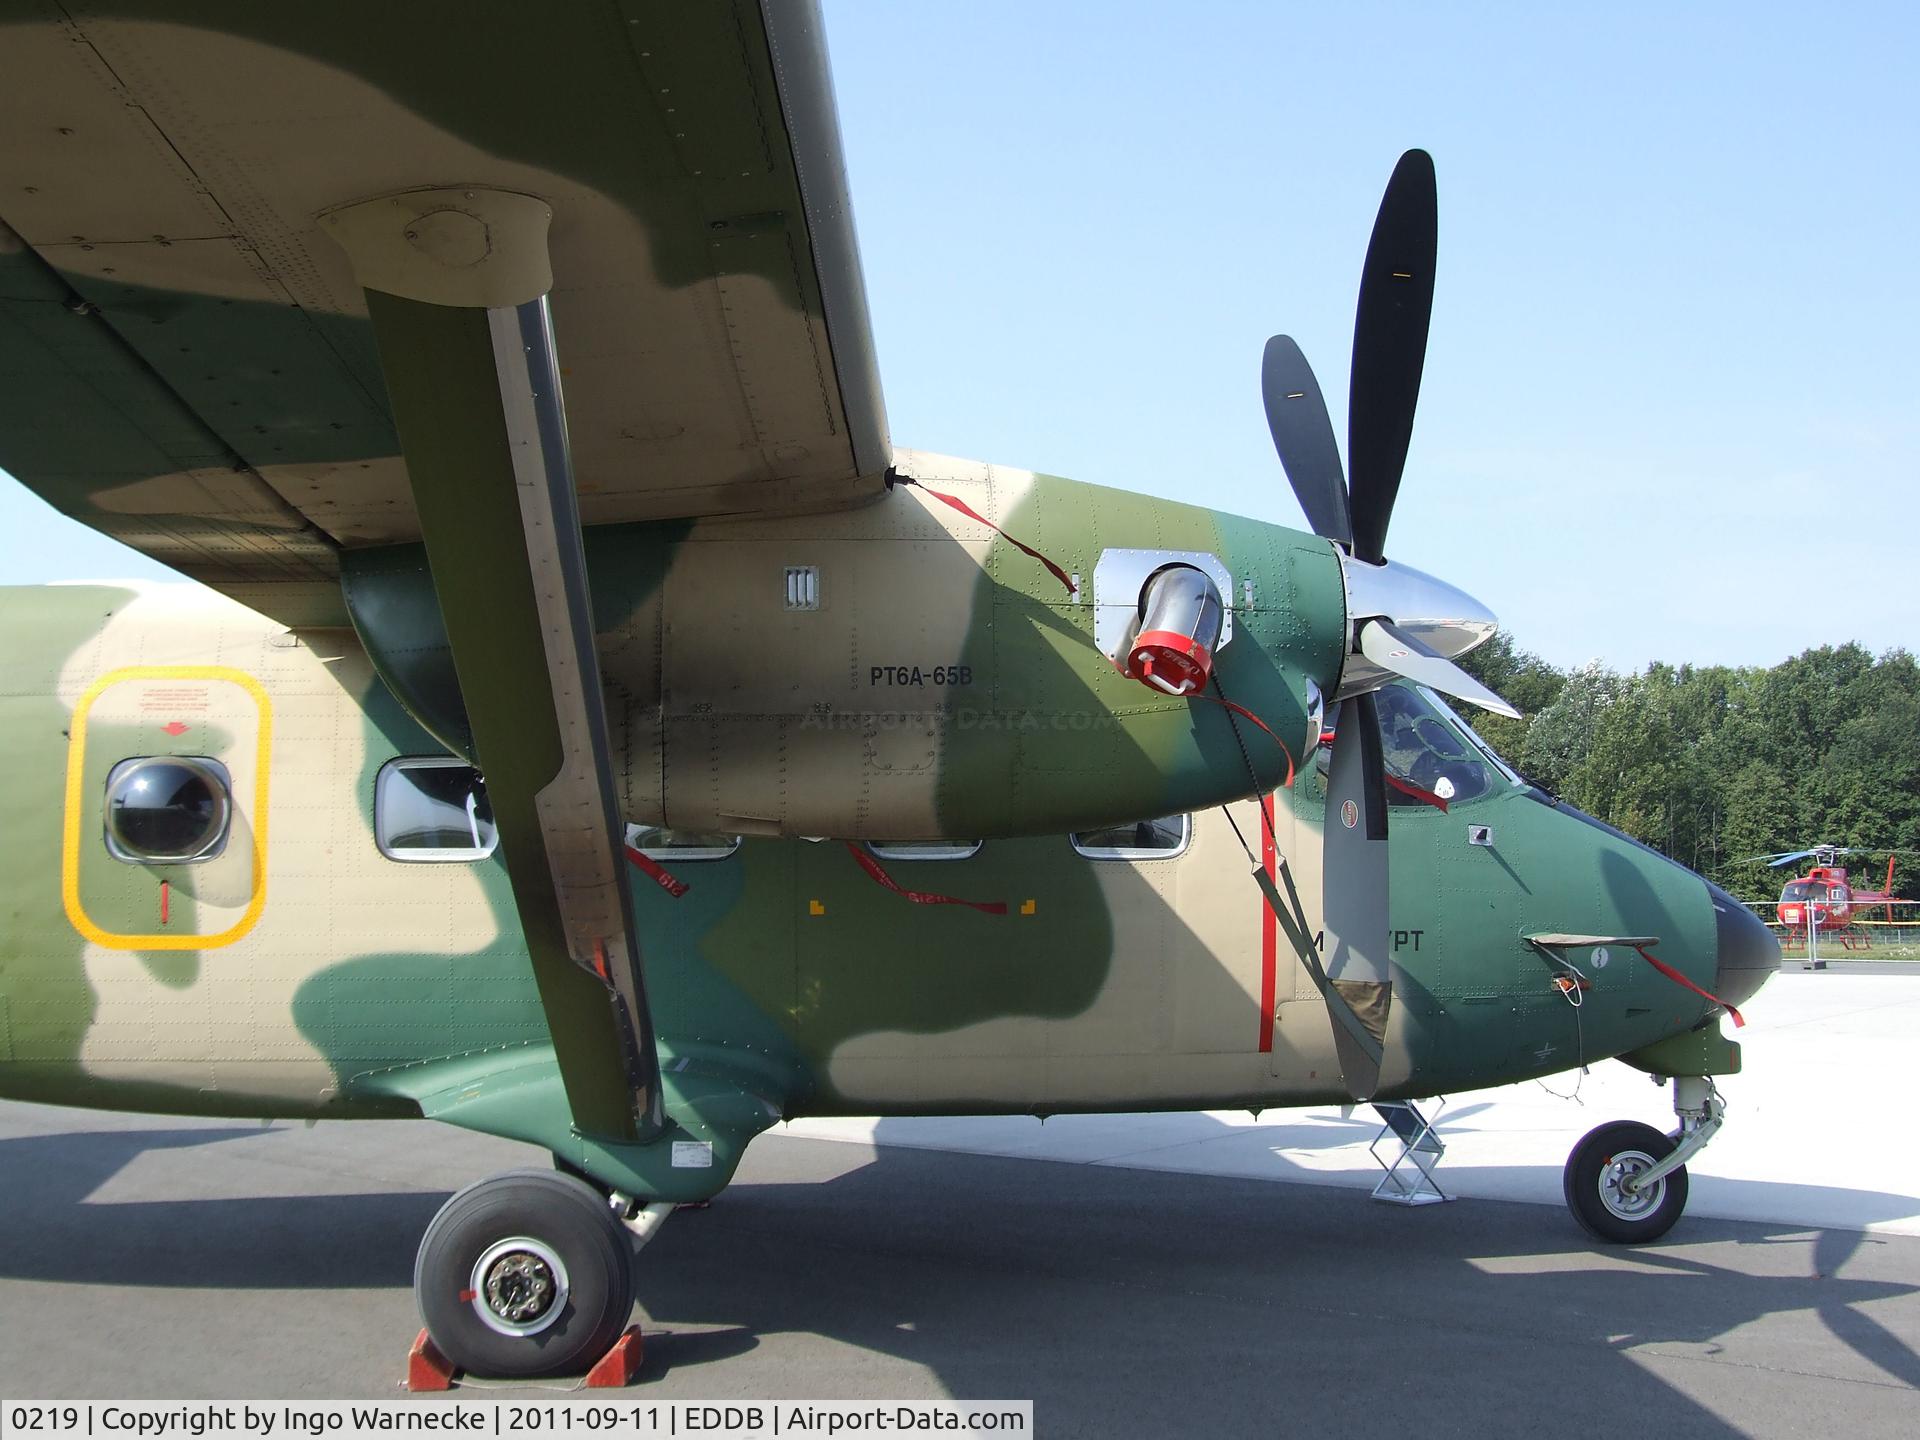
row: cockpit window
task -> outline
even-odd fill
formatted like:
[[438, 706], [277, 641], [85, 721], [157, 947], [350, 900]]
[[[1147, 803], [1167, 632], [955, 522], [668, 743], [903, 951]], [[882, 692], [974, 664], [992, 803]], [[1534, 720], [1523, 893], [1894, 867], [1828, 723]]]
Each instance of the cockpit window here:
[[1460, 713], [1451, 707], [1444, 698], [1429, 688], [1422, 686], [1417, 690], [1435, 710], [1459, 732], [1463, 734], [1494, 770], [1514, 786], [1526, 786], [1530, 783], [1502, 757], [1493, 748]]
[[[1387, 773], [1453, 804], [1468, 802], [1489, 794], [1495, 786], [1489, 757], [1467, 738], [1471, 732], [1447, 709], [1423, 689], [1392, 684], [1375, 693], [1384, 762]], [[1427, 802], [1388, 786], [1388, 804], [1394, 807], [1417, 806]], [[1315, 760], [1323, 775], [1330, 761], [1330, 747], [1322, 746]], [[1332, 728], [1337, 729], [1340, 717], [1336, 714]]]
[[1781, 897], [1782, 901], [1826, 901], [1829, 897], [1827, 886], [1820, 882], [1796, 881], [1785, 886]]

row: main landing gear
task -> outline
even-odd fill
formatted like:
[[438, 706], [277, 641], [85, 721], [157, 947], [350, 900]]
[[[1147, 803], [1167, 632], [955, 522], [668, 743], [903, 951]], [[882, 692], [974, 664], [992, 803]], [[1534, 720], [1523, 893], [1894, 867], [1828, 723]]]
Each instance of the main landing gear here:
[[581, 1373], [607, 1352], [624, 1331], [634, 1302], [635, 1252], [656, 1232], [672, 1205], [636, 1206], [624, 1196], [595, 1188], [577, 1175], [522, 1169], [479, 1181], [456, 1193], [430, 1223], [418, 1251], [414, 1281], [416, 1298], [432, 1342], [455, 1368], [493, 1377], [522, 1378]]
[[1724, 1122], [1724, 1102], [1709, 1077], [1673, 1077], [1673, 1102], [1680, 1126], [1667, 1135], [1639, 1122], [1610, 1122], [1591, 1131], [1572, 1149], [1563, 1174], [1563, 1193], [1574, 1216], [1593, 1237], [1612, 1244], [1645, 1244], [1663, 1237], [1683, 1213], [1689, 1191], [1685, 1164], [1708, 1143]]

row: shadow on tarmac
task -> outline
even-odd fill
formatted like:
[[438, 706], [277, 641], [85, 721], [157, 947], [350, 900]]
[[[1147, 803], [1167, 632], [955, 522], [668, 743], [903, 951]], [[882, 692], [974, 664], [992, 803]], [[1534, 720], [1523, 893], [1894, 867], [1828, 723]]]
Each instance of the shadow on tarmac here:
[[[892, 1148], [878, 1150], [778, 1136], [755, 1147], [738, 1183], [709, 1209], [679, 1213], [641, 1259], [639, 1297], [649, 1322], [645, 1380], [675, 1379], [679, 1394], [806, 1396], [790, 1360], [769, 1392], [751, 1356], [774, 1336], [813, 1336], [925, 1367], [956, 1397], [1034, 1398], [1047, 1435], [1375, 1430], [1403, 1416], [1439, 1433], [1574, 1434], [1630, 1417], [1671, 1435], [1734, 1436], [1755, 1430], [1723, 1418], [1778, 1390], [1777, 1429], [1826, 1428], [1823, 1396], [1861, 1393], [1808, 1375], [1867, 1381], [1900, 1414], [1899, 1386], [1920, 1390], [1920, 1244], [1854, 1232], [1688, 1218], [1663, 1245], [1628, 1251], [1590, 1245], [1558, 1208], [1476, 1200], [1415, 1210], [1376, 1205], [1345, 1189]], [[418, 1240], [444, 1191], [225, 1199], [87, 1201], [93, 1192], [144, 1151], [209, 1146], [229, 1157], [257, 1128], [39, 1134], [0, 1142], [7, 1216], [0, 1238], [0, 1278], [141, 1287], [406, 1288]], [[847, 1395], [847, 1365], [820, 1370], [815, 1396]]]
[[76, 1284], [288, 1289], [410, 1286], [419, 1237], [448, 1194], [409, 1192], [87, 1203], [88, 1197], [140, 1155], [157, 1150], [233, 1145], [268, 1133], [252, 1125], [233, 1128], [139, 1129], [28, 1136], [0, 1140], [0, 1176], [4, 1176], [5, 1225], [0, 1225], [0, 1277]]

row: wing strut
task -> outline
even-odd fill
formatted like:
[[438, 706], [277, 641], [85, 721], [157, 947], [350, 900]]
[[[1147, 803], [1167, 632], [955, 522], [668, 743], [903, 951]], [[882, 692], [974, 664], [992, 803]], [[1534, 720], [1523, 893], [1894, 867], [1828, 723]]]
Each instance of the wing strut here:
[[[621, 843], [622, 838], [547, 291], [553, 283], [546, 250], [547, 206], [529, 196], [462, 189], [412, 192], [356, 203], [321, 220], [352, 260], [368, 306], [472, 739], [474, 761], [485, 777], [501, 847], [576, 1130], [614, 1142], [650, 1140], [664, 1129], [656, 1050]], [[394, 643], [385, 635], [366, 648], [377, 658]]]

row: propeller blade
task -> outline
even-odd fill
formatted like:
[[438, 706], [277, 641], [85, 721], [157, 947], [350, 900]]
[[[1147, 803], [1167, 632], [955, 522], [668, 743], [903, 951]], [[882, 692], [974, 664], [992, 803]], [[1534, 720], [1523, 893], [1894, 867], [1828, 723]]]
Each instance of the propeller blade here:
[[[1336, 728], [1329, 769], [1324, 834], [1323, 895], [1326, 971], [1339, 1005], [1328, 995], [1335, 1041], [1348, 1093], [1356, 1100], [1370, 1100], [1378, 1086], [1391, 999], [1387, 805], [1377, 709], [1372, 694], [1362, 694], [1345, 701]], [[1350, 1011], [1358, 1026], [1339, 1013], [1341, 1006]]]
[[1297, 343], [1288, 336], [1273, 336], [1266, 344], [1262, 368], [1262, 389], [1265, 411], [1275, 447], [1295, 494], [1314, 533], [1350, 547], [1353, 539], [1347, 490], [1334, 431], [1316, 377]]
[[1520, 719], [1520, 711], [1415, 636], [1378, 617], [1367, 622], [1360, 631], [1360, 648], [1365, 657], [1376, 665], [1411, 680], [1509, 718]]
[[1818, 852], [1812, 850], [1805, 850], [1783, 854], [1769, 860], [1769, 868], [1777, 868], [1811, 857]]
[[1360, 287], [1351, 370], [1348, 450], [1354, 554], [1364, 560], [1379, 562], [1407, 455], [1423, 369], [1432, 303], [1437, 239], [1437, 193], [1432, 157], [1417, 148], [1402, 155], [1386, 189], [1371, 238]]

